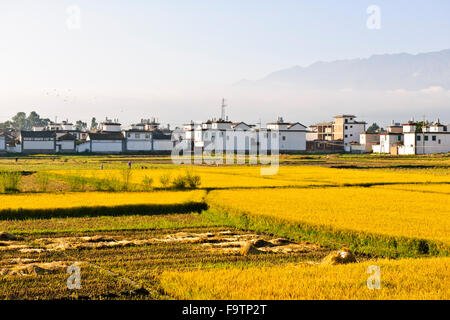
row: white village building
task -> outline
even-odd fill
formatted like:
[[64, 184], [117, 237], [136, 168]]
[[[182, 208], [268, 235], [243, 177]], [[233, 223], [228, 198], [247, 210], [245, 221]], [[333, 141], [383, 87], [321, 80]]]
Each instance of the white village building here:
[[421, 131], [416, 131], [417, 124], [411, 121], [403, 125], [404, 143], [401, 147], [399, 147], [398, 153], [405, 155], [422, 154], [445, 153], [450, 153], [450, 126], [441, 124], [438, 119], [435, 123], [423, 127]]
[[159, 152], [157, 151], [167, 152], [172, 151], [173, 147], [172, 135], [170, 131], [171, 130], [163, 130], [157, 129], [159, 130], [153, 130], [152, 133], [152, 151]]
[[73, 153], [77, 151], [76, 144], [76, 138], [73, 134], [69, 133], [66, 133], [58, 136], [56, 140], [56, 152], [63, 153]]
[[271, 139], [276, 139], [276, 147], [282, 152], [302, 152], [306, 151], [306, 126], [299, 123], [288, 123], [279, 118], [277, 122], [268, 123], [266, 128], [257, 128], [253, 125], [250, 125], [243, 122], [238, 122], [234, 123], [230, 121], [221, 119], [215, 120], [209, 120], [200, 124], [192, 122], [184, 126], [184, 135], [183, 140], [175, 139], [179, 148], [190, 148], [188, 149], [200, 148], [207, 151], [240, 152], [255, 152], [265, 144], [267, 148], [271, 149], [270, 143]]
[[7, 151], [7, 147], [6, 136], [3, 132], [0, 132], [0, 152], [5, 152]]
[[123, 131], [124, 136], [126, 139], [126, 147], [125, 151], [130, 152], [148, 152], [152, 150], [152, 132], [144, 130], [143, 126], [141, 130], [135, 127], [132, 129]]
[[398, 154], [398, 148], [403, 145], [404, 140], [403, 131], [403, 126], [400, 124], [393, 121], [391, 125], [387, 127], [386, 132], [381, 132], [379, 135], [379, 143], [372, 146], [373, 153], [394, 154]]
[[[87, 140], [89, 143], [89, 152], [96, 153], [121, 153], [124, 149], [125, 139], [121, 132], [103, 132], [99, 133], [89, 133]], [[80, 152], [82, 147], [79, 147]]]
[[22, 147], [22, 153], [56, 153], [56, 136], [55, 132], [49, 131], [21, 131], [19, 137], [20, 143]]
[[284, 122], [282, 117], [279, 117], [277, 122], [271, 123], [267, 123], [267, 130], [272, 132], [273, 131], [278, 131], [278, 143], [280, 152], [306, 152], [306, 135], [308, 131], [306, 126], [298, 122], [292, 123]]

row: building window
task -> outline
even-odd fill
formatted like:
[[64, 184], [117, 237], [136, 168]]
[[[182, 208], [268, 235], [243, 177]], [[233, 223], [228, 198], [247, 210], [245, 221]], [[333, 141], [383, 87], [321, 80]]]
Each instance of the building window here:
[[432, 141], [436, 141], [437, 140], [436, 136], [432, 136]]
[[286, 139], [286, 137], [284, 136], [282, 136], [282, 140], [285, 141]]
[[149, 139], [150, 138], [150, 134], [147, 133], [145, 136], [146, 139]]
[[347, 136], [349, 135], [345, 135], [345, 138], [349, 137]]
[[441, 144], [441, 140], [439, 138], [438, 143], [439, 144]]
[[345, 126], [346, 131], [348, 128], [348, 126]]
[[417, 136], [416, 139], [417, 141], [421, 141], [421, 136]]
[[353, 128], [353, 126], [350, 126], [350, 128]]
[[348, 123], [348, 119], [345, 119], [345, 123]]
[[131, 138], [131, 133], [128, 133], [128, 138]]
[[140, 139], [140, 134], [135, 134], [135, 138], [138, 139]]
[[397, 140], [398, 138], [398, 141], [401, 141], [401, 136], [398, 136]]
[[424, 138], [425, 141], [428, 141], [429, 139], [428, 135], [427, 137], [426, 135]]

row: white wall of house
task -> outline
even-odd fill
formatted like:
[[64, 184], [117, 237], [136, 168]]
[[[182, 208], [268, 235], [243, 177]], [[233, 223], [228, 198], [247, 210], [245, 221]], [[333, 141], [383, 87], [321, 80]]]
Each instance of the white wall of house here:
[[131, 140], [127, 139], [127, 151], [133, 151], [137, 152], [141, 151], [143, 152], [152, 150], [152, 143], [150, 139], [146, 140]]
[[404, 147], [400, 148], [398, 153], [411, 155], [412, 154], [422, 154], [445, 153], [450, 153], [450, 133], [444, 132], [425, 132], [423, 133], [406, 133], [405, 138]]
[[382, 153], [381, 150], [381, 145], [379, 144], [375, 145], [373, 145], [372, 148], [373, 153]]
[[112, 123], [102, 123], [101, 126], [101, 130], [107, 132], [121, 132], [121, 126], [120, 124]]
[[127, 139], [126, 142], [126, 150], [129, 151], [139, 152], [142, 151], [142, 152], [151, 151], [152, 149], [151, 133], [149, 132], [125, 132], [125, 135]]
[[169, 139], [154, 139], [153, 142], [153, 150], [156, 151], [171, 151], [173, 146], [173, 142]]
[[391, 147], [393, 147], [398, 146], [399, 148], [403, 145], [404, 141], [404, 139], [403, 134], [381, 134], [380, 137], [380, 143], [381, 144], [372, 146], [374, 154], [375, 153], [384, 153], [389, 154], [391, 151]]
[[23, 152], [30, 151], [55, 152], [55, 142], [52, 138], [52, 140], [29, 140], [25, 137], [22, 142], [22, 148]]
[[365, 124], [355, 123], [345, 123], [344, 126], [344, 146], [348, 146], [351, 142], [359, 142], [360, 140], [360, 133], [364, 131], [365, 131]]
[[0, 136], [0, 151], [6, 151], [6, 138], [4, 136]]
[[7, 152], [12, 153], [22, 153], [22, 145], [20, 144], [15, 145], [17, 146], [8, 146], [6, 150]]
[[123, 152], [123, 145], [122, 140], [91, 140], [91, 152], [96, 153], [107, 153], [109, 152], [114, 153], [118, 153]]
[[306, 132], [294, 131], [294, 132], [287, 130], [282, 130], [284, 131], [279, 131], [279, 147], [281, 151], [305, 151], [306, 149]]
[[76, 151], [79, 153], [89, 152], [91, 151], [90, 149], [91, 145], [90, 142], [83, 142], [85, 143], [78, 144], [76, 147]]
[[75, 141], [73, 140], [65, 140], [61, 141], [58, 141], [57, 144], [57, 148], [59, 152], [70, 151], [74, 151], [76, 150]]
[[72, 124], [68, 123], [64, 123], [62, 124], [61, 125], [61, 129], [65, 131], [73, 131], [75, 130], [75, 126]]

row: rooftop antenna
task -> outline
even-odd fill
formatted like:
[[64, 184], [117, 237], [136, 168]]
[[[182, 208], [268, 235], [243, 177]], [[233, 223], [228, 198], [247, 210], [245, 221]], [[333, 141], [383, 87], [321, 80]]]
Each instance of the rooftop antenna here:
[[221, 110], [221, 119], [224, 120], [225, 120], [225, 111], [226, 105], [226, 101], [223, 97], [222, 101]]

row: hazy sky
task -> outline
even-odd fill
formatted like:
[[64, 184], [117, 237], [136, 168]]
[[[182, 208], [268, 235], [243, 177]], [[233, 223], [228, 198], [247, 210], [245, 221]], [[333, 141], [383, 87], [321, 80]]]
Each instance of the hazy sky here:
[[[0, 121], [6, 120], [18, 111], [36, 111], [45, 117], [89, 120], [91, 116], [118, 118], [126, 124], [144, 117], [156, 116], [164, 123], [179, 124], [192, 119], [201, 120], [220, 115], [220, 99], [225, 96], [229, 102], [228, 113], [233, 120], [252, 122], [273, 120], [279, 113], [290, 120], [307, 124], [333, 117], [327, 113], [334, 98], [307, 97], [313, 107], [298, 107], [300, 97], [271, 95], [245, 97], [234, 92], [230, 85], [242, 79], [259, 79], [274, 71], [296, 65], [306, 66], [317, 61], [328, 61], [369, 56], [373, 54], [406, 52], [413, 53], [436, 51], [450, 48], [450, 0], [421, 1], [401, 0], [307, 1], [293, 0], [80, 0], [1, 0], [0, 6]], [[335, 100], [348, 105], [344, 110], [380, 121], [390, 119], [391, 115], [375, 115], [377, 103], [383, 103], [383, 99], [364, 104], [366, 108], [361, 110], [363, 98], [350, 96]], [[369, 30], [366, 25], [368, 15], [366, 11], [369, 5], [378, 5], [381, 10], [381, 30]], [[410, 103], [412, 96], [405, 100], [392, 100], [393, 106], [398, 103], [400, 110]], [[447, 96], [436, 97], [439, 104], [450, 102]], [[428, 111], [432, 117], [439, 109]], [[78, 7], [80, 11], [79, 21], [76, 12]], [[434, 103], [427, 101], [427, 109]]]

